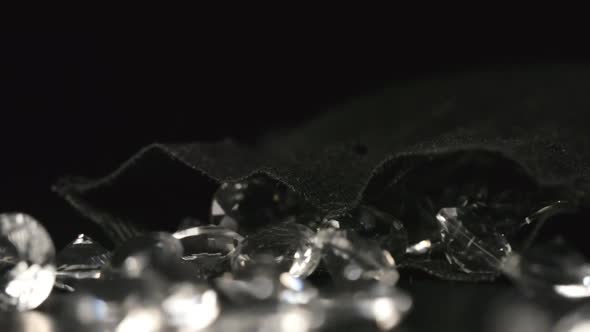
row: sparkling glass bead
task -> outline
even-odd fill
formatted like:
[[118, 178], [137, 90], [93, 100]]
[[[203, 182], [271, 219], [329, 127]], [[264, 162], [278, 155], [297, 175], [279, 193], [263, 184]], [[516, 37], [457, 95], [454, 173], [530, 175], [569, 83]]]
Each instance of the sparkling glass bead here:
[[440, 229], [442, 240], [446, 247], [445, 255], [450, 263], [454, 264], [466, 273], [475, 272], [490, 272], [497, 271], [502, 261], [512, 250], [504, 234], [494, 227], [494, 220], [489, 217], [489, 208], [474, 205], [463, 207], [456, 207], [442, 208], [436, 216]]
[[502, 272], [525, 290], [535, 296], [556, 296], [572, 300], [590, 298], [590, 261], [571, 247], [561, 238], [557, 238], [552, 241], [546, 242], [532, 247], [522, 253], [514, 253], [507, 258], [502, 266]]
[[36, 308], [48, 297], [53, 287], [55, 279], [55, 251], [53, 243], [49, 235], [42, 225], [30, 216], [20, 213], [0, 214], [0, 288], [0, 307], [22, 311]]
[[188, 262], [193, 263], [197, 272], [201, 278], [208, 278], [220, 275], [230, 269], [229, 262], [236, 252], [236, 248], [244, 238], [235, 232], [220, 226], [208, 225], [184, 229], [173, 234], [173, 237], [180, 240], [184, 248], [184, 255], [182, 259]]
[[78, 237], [59, 252], [56, 258], [57, 272], [57, 279], [56, 284], [61, 283], [68, 289], [74, 286], [70, 284], [73, 279], [96, 278], [100, 278], [103, 265], [107, 264], [110, 258], [110, 254], [103, 246], [81, 233]]
[[172, 286], [166, 297], [162, 302], [162, 306], [165, 316], [168, 325], [173, 327], [182, 331], [198, 331], [208, 326], [216, 320], [220, 312], [217, 294], [213, 289], [203, 285], [197, 285], [190, 283], [179, 283]]
[[278, 266], [279, 270], [287, 272], [296, 277], [306, 277], [312, 273], [320, 262], [321, 256], [320, 252], [313, 244], [314, 232], [306, 226], [290, 222], [286, 222], [267, 227], [249, 236], [239, 244], [236, 255], [232, 259], [232, 271], [238, 271], [257, 261], [259, 257], [263, 256], [272, 257], [274, 261]]
[[244, 235], [255, 231], [272, 223], [283, 221], [292, 216], [298, 208], [301, 200], [291, 191], [287, 187], [265, 177], [259, 176], [232, 183], [223, 183], [213, 197], [211, 212], [211, 223], [225, 227]]
[[228, 298], [234, 303], [239, 304], [246, 304], [258, 301], [262, 301], [292, 304], [307, 304], [317, 297], [318, 293], [317, 289], [306, 282], [302, 279], [295, 277], [288, 273], [278, 270], [273, 258], [268, 256], [260, 256], [256, 263], [249, 264], [245, 268], [241, 269], [233, 275], [228, 273], [215, 280], [217, 288]]
[[356, 284], [360, 285], [368, 282], [379, 281], [391, 285], [395, 284], [399, 278], [399, 274], [395, 268], [395, 261], [388, 251], [383, 249], [375, 242], [361, 237], [352, 231], [348, 230], [325, 229], [318, 232], [314, 240], [315, 245], [322, 250], [323, 260], [330, 274], [335, 282], [342, 284]]
[[408, 242], [408, 235], [401, 221], [390, 215], [375, 208], [365, 205], [361, 205], [348, 213], [339, 217], [324, 222], [324, 226], [346, 230], [352, 230], [362, 237], [371, 239], [377, 241], [383, 249], [387, 250], [397, 259], [401, 258], [405, 253]]

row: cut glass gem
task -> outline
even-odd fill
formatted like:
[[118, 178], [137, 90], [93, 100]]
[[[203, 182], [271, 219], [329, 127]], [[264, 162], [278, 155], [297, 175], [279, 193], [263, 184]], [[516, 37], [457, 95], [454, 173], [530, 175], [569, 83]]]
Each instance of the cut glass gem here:
[[277, 265], [278, 269], [283, 272], [287, 272], [296, 277], [306, 277], [312, 273], [320, 262], [321, 256], [320, 251], [313, 244], [314, 232], [306, 226], [290, 222], [286, 222], [267, 227], [247, 237], [240, 244], [237, 249], [237, 253], [232, 259], [232, 271], [238, 271], [245, 268], [251, 264], [255, 264], [260, 257], [271, 257]]
[[230, 183], [223, 183], [214, 196], [211, 209], [211, 223], [222, 226], [246, 235], [270, 224], [286, 220], [294, 215], [299, 208], [301, 201], [297, 196], [285, 186], [262, 176], [257, 176], [241, 181]]
[[230, 269], [229, 262], [236, 252], [236, 248], [243, 239], [239, 234], [223, 227], [210, 225], [184, 229], [173, 234], [173, 237], [180, 240], [184, 248], [184, 255], [182, 259], [188, 262], [193, 263], [197, 272], [201, 278], [208, 278], [220, 275], [221, 273], [226, 272]]
[[100, 278], [102, 267], [107, 264], [110, 258], [110, 254], [103, 246], [81, 233], [78, 237], [59, 252], [56, 258], [57, 270], [57, 280], [56, 285], [60, 284], [68, 290], [75, 288], [70, 284], [73, 279]]
[[40, 223], [30, 216], [20, 213], [0, 214], [0, 307], [22, 311], [36, 308], [49, 296], [55, 281], [55, 251], [53, 243], [49, 235]]
[[467, 273], [474, 272], [490, 272], [497, 271], [501, 264], [503, 259], [512, 251], [511, 247], [504, 235], [494, 228], [493, 220], [486, 219], [486, 210], [482, 210], [481, 206], [473, 205], [463, 207], [456, 207], [442, 208], [436, 216], [440, 229], [442, 240], [446, 247], [445, 255], [450, 263], [455, 265], [463, 271]]

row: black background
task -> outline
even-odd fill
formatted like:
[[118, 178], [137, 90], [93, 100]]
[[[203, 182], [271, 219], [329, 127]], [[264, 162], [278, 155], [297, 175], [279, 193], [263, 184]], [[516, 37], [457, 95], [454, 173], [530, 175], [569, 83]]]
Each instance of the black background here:
[[[409, 80], [483, 69], [493, 70], [533, 64], [587, 62], [587, 58], [566, 48], [543, 41], [539, 45], [503, 44], [494, 37], [479, 37], [477, 44], [473, 39], [455, 40], [446, 35], [417, 36], [402, 32], [375, 35], [349, 32], [269, 34], [239, 29], [220, 34], [209, 31], [128, 29], [111, 32], [92, 31], [0, 33], [0, 108], [2, 116], [0, 135], [0, 211], [23, 211], [31, 214], [46, 224], [59, 249], [82, 231], [100, 240], [103, 236], [100, 230], [82, 217], [51, 191], [51, 185], [62, 175], [103, 176], [143, 146], [153, 142], [214, 141], [230, 137], [251, 145], [264, 133], [295, 126], [321, 111], [378, 90], [389, 84], [403, 84]], [[414, 321], [429, 325], [423, 318], [433, 319], [440, 328], [452, 328], [465, 317], [466, 308], [481, 301], [481, 288], [454, 284], [450, 287], [431, 286], [435, 295], [454, 299], [448, 317], [434, 309], [414, 317]], [[495, 293], [498, 289], [485, 286], [488, 293]], [[424, 300], [433, 297], [422, 290]], [[477, 314], [466, 320], [480, 320]]]

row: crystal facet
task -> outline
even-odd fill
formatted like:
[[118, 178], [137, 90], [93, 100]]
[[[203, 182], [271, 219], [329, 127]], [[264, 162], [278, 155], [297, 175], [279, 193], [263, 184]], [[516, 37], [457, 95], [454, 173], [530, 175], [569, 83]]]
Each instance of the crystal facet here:
[[436, 216], [441, 232], [441, 237], [446, 246], [446, 250], [445, 254], [449, 262], [457, 266], [466, 273], [475, 272], [490, 272], [497, 271], [501, 264], [503, 259], [510, 253], [512, 249], [505, 236], [493, 227], [493, 220], [486, 219], [487, 216], [482, 208], [476, 205], [472, 205], [464, 207], [456, 207], [442, 208]]
[[260, 176], [233, 183], [223, 183], [214, 196], [211, 209], [211, 223], [231, 229], [244, 235], [276, 222], [284, 221], [294, 213], [301, 201], [285, 186], [277, 183], [265, 177]]
[[323, 260], [327, 268], [335, 282], [343, 284], [363, 284], [367, 282], [379, 281], [389, 285], [394, 285], [400, 277], [395, 267], [395, 261], [391, 255], [387, 250], [381, 249], [379, 245], [373, 241], [361, 237], [352, 231], [348, 230], [324, 229], [319, 232], [314, 240], [315, 245], [322, 250]]
[[232, 259], [232, 270], [238, 271], [257, 261], [259, 257], [264, 256], [271, 257], [278, 266], [279, 270], [287, 272], [296, 277], [305, 277], [311, 274], [320, 262], [321, 256], [320, 252], [313, 244], [314, 232], [306, 226], [290, 222], [285, 222], [273, 226], [267, 227], [247, 237], [240, 244], [237, 249], [237, 253]]
[[42, 225], [30, 216], [20, 213], [0, 214], [0, 288], [0, 307], [13, 308], [20, 311], [33, 309], [40, 305], [49, 295], [53, 287], [55, 279], [55, 251], [53, 243], [49, 235]]
[[175, 238], [180, 240], [184, 248], [184, 253], [183, 260], [193, 263], [198, 271], [198, 274], [203, 278], [213, 277], [229, 270], [229, 262], [236, 252], [236, 248], [243, 239], [243, 237], [231, 230], [218, 226], [209, 225], [184, 229], [173, 234]]
[[110, 258], [110, 254], [103, 246], [81, 233], [78, 237], [59, 252], [56, 258], [57, 270], [57, 281], [72, 288], [72, 285], [68, 285], [70, 279], [100, 278], [103, 265], [107, 264]]
[[388, 250], [397, 259], [404, 255], [408, 244], [408, 235], [401, 221], [390, 215], [375, 208], [365, 205], [361, 205], [352, 211], [340, 217], [330, 220], [324, 221], [324, 226], [345, 230], [349, 229], [354, 231], [360, 236], [374, 240], [380, 244], [382, 248]]

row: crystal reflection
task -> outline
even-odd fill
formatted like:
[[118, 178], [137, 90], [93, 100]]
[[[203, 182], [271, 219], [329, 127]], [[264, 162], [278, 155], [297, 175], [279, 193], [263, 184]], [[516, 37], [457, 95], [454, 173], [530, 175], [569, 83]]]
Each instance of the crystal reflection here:
[[215, 291], [204, 286], [199, 287], [188, 283], [182, 283], [174, 286], [169, 294], [162, 304], [163, 309], [169, 325], [183, 330], [192, 331], [200, 330], [210, 325], [218, 317], [220, 310], [217, 295]]
[[590, 332], [590, 306], [586, 305], [567, 315], [558, 321], [555, 325], [553, 329], [554, 332]]
[[20, 311], [34, 309], [44, 302], [52, 290], [55, 280], [55, 268], [54, 264], [55, 250], [50, 236], [40, 223], [30, 216], [20, 213], [0, 214], [0, 289], [0, 307], [13, 308]]
[[138, 331], [145, 332], [158, 332], [163, 330], [165, 326], [162, 311], [157, 307], [136, 307], [129, 310], [121, 322], [117, 325], [116, 332], [134, 332]]
[[408, 246], [406, 250], [406, 254], [415, 255], [422, 255], [427, 253], [431, 251], [432, 244], [430, 240], [423, 240], [413, 245]]

